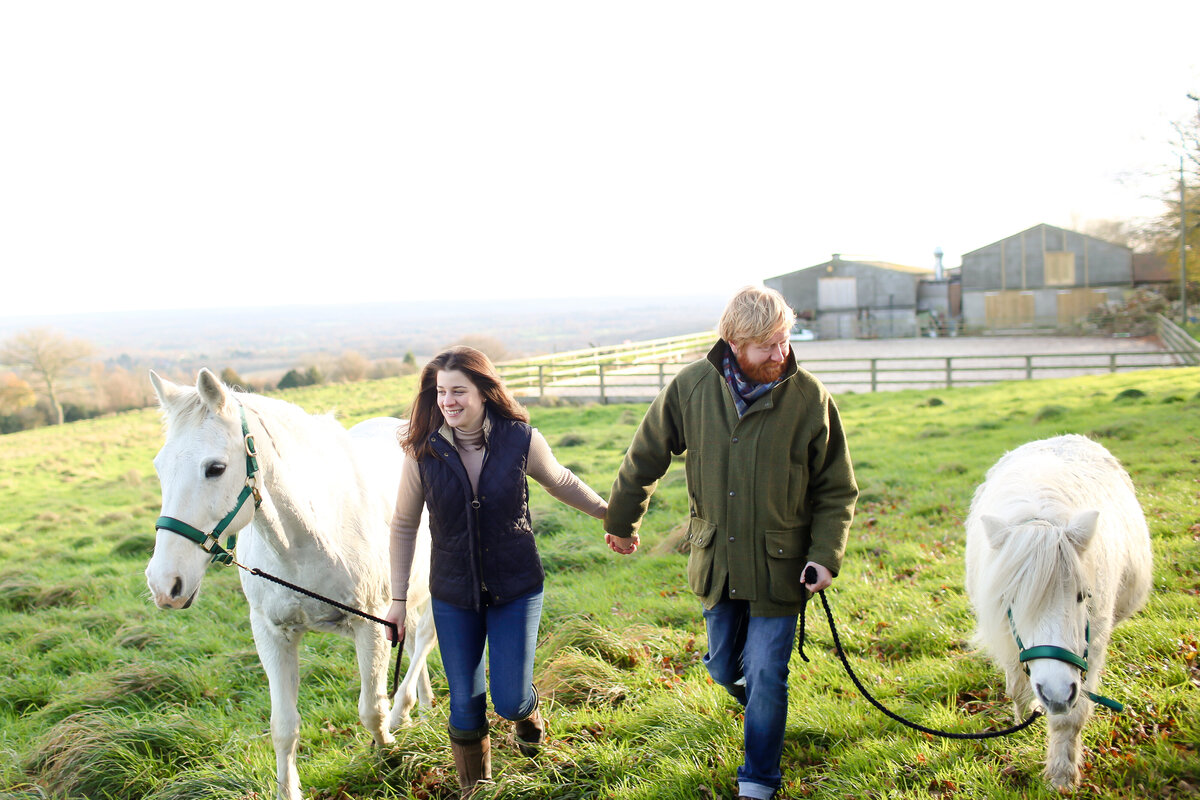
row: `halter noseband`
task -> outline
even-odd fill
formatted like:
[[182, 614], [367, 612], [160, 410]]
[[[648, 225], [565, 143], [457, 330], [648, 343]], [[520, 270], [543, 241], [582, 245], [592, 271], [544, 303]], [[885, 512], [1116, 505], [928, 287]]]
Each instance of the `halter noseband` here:
[[258, 470], [257, 455], [253, 436], [249, 432], [244, 406], [239, 405], [246, 464], [247, 478], [234, 507], [216, 526], [211, 533], [206, 533], [180, 520], [167, 516], [160, 516], [155, 523], [156, 529], [165, 529], [181, 535], [198, 544], [207, 552], [211, 554], [211, 561], [223, 564], [233, 563], [233, 550], [236, 545], [235, 535], [230, 535], [228, 542], [228, 549], [222, 547], [219, 541], [221, 535], [236, 516], [248, 498], [253, 496], [255, 509], [259, 508], [262, 500], [255, 476]]
[[[1087, 658], [1090, 646], [1090, 618], [1085, 625], [1085, 642], [1084, 653], [1082, 657], [1068, 649], [1051, 645], [1040, 645], [1028, 648], [1025, 647], [1016, 629], [1011, 608], [1009, 607], [1006, 612], [1011, 631], [1019, 651], [1019, 660], [1022, 664], [1035, 659], [1053, 659], [1073, 665], [1081, 671], [1081, 679], [1086, 677], [1088, 666]], [[1119, 702], [1084, 689], [1084, 694], [1093, 702], [1118, 712], [1123, 711], [1123, 705]], [[1026, 675], [1030, 669], [1025, 666]]]

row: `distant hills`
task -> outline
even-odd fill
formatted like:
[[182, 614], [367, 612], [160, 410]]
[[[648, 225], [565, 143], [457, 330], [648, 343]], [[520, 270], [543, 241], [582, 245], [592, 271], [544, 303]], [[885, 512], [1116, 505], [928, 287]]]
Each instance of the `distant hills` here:
[[386, 303], [106, 312], [0, 318], [0, 338], [31, 327], [49, 327], [94, 343], [102, 360], [180, 365], [230, 366], [242, 373], [269, 370], [355, 351], [372, 360], [402, 357], [407, 351], [424, 358], [465, 337], [489, 337], [502, 343], [511, 358], [714, 329], [726, 297], [571, 298], [512, 301], [456, 301], [448, 290], [446, 297], [419, 303]]

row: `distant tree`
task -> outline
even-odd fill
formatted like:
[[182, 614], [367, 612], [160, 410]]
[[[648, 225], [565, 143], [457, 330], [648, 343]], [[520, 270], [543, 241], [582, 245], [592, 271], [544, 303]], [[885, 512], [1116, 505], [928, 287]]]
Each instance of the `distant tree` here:
[[403, 364], [407, 367], [411, 367], [412, 371], [416, 371], [418, 367], [416, 358], [412, 350], [407, 350], [404, 355], [403, 360]]
[[325, 383], [325, 377], [318, 366], [314, 365], [308, 368], [304, 373], [305, 385], [320, 385]]
[[376, 380], [409, 374], [409, 369], [403, 361], [396, 359], [382, 359], [373, 363], [367, 375], [370, 380]]
[[31, 407], [36, 403], [36, 396], [29, 384], [14, 373], [8, 372], [0, 375], [0, 414], [11, 415], [23, 409]]
[[[1180, 182], [1182, 178], [1186, 215], [1186, 243], [1187, 277], [1190, 297], [1193, 283], [1200, 279], [1200, 100], [1196, 100], [1196, 115], [1191, 119], [1173, 124], [1176, 135], [1171, 148], [1176, 157], [1182, 156], [1184, 172], [1181, 176], [1179, 161], [1166, 165], [1165, 172], [1168, 177], [1162, 197], [1163, 212], [1147, 224], [1143, 230], [1151, 251], [1161, 254], [1177, 279], [1180, 271]], [[1178, 298], [1178, 279], [1172, 295]]]
[[507, 347], [498, 339], [492, 336], [484, 334], [468, 334], [459, 339], [456, 344], [472, 347], [484, 353], [493, 363], [507, 360], [509, 352]]
[[309, 385], [304, 375], [295, 369], [290, 369], [280, 380], [277, 385], [277, 389], [289, 389]]
[[337, 360], [335, 367], [335, 378], [347, 382], [356, 382], [365, 379], [371, 367], [370, 361], [357, 351], [345, 351]]
[[220, 376], [221, 380], [228, 386], [244, 389], [249, 388], [244, 379], [231, 367], [227, 366], [221, 371]]
[[71, 377], [92, 355], [94, 350], [91, 344], [81, 339], [68, 338], [59, 332], [44, 328], [36, 328], [17, 333], [0, 345], [0, 361], [29, 375], [40, 388], [48, 405], [52, 424], [61, 424], [65, 421], [61, 395]]
[[98, 412], [113, 412], [146, 407], [153, 403], [153, 395], [150, 382], [143, 377], [135, 377], [131, 371], [119, 366], [107, 368], [96, 362], [91, 369], [91, 383], [94, 389], [92, 400]]

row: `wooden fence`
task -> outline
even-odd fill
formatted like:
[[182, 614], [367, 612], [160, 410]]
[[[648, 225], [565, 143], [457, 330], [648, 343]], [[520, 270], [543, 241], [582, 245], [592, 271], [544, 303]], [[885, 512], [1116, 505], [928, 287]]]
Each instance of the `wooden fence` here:
[[1168, 347], [1180, 354], [1181, 361], [1190, 366], [1200, 365], [1200, 343], [1190, 336], [1184, 329], [1161, 314], [1157, 314], [1157, 327], [1160, 340]]
[[[799, 365], [816, 375], [833, 394], [980, 385], [996, 382], [1107, 373], [1197, 364], [1200, 360], [1200, 345], [1188, 337], [1191, 347], [1185, 344], [1161, 350], [1077, 353], [868, 357], [798, 358]], [[689, 357], [651, 363], [607, 355], [589, 360], [581, 350], [560, 361], [506, 363], [497, 365], [501, 375], [515, 394], [529, 402], [538, 402], [548, 397], [605, 403], [645, 402], [657, 394], [687, 362], [704, 352], [695, 346], [701, 342], [706, 350], [715, 336], [709, 332], [691, 337]]]

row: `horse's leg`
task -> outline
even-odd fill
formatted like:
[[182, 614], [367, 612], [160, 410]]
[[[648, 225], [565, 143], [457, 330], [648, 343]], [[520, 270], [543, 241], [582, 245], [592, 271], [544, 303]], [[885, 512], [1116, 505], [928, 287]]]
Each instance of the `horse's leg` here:
[[1048, 715], [1046, 764], [1044, 773], [1054, 787], [1061, 792], [1068, 791], [1077, 784], [1080, 778], [1080, 765], [1082, 758], [1081, 734], [1083, 726], [1090, 714], [1090, 703], [1080, 699], [1067, 714]]
[[1006, 665], [1006, 693], [1011, 698], [1013, 705], [1014, 721], [1021, 722], [1029, 712], [1030, 705], [1035, 698], [1027, 675], [1018, 663]]
[[436, 642], [436, 637], [430, 604], [426, 602], [421, 610], [411, 617], [414, 624], [409, 626], [410, 632], [406, 637], [405, 647], [410, 659], [408, 668], [397, 692], [389, 718], [389, 729], [410, 724], [411, 720], [410, 713], [416, 702], [420, 702], [423, 715], [432, 705], [432, 689], [428, 675], [427, 658]]
[[299, 671], [298, 667], [300, 635], [287, 635], [252, 608], [250, 616], [256, 648], [268, 680], [271, 698], [271, 731], [277, 762], [278, 795], [281, 800], [300, 800], [301, 796], [296, 756], [300, 725], [298, 706]]
[[360, 721], [371, 735], [374, 743], [380, 745], [392, 743], [394, 739], [387, 727], [388, 707], [387, 690], [389, 645], [381, 627], [373, 622], [354, 623], [354, 637], [360, 676], [360, 691], [358, 708]]

